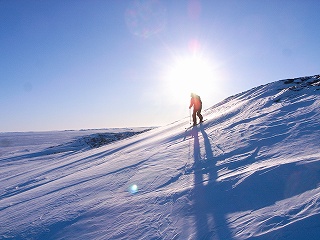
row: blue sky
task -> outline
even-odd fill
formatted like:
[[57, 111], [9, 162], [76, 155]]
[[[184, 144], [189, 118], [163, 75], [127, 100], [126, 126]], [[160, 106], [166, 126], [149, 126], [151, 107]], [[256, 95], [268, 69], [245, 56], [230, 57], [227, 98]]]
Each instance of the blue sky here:
[[165, 125], [189, 115], [189, 91], [197, 92], [203, 99], [204, 108], [208, 108], [229, 96], [272, 81], [289, 78], [319, 74], [320, 58], [319, 40], [320, 36], [320, 2], [316, 0], [223, 0], [219, 1], [181, 0], [170, 1], [146, 0], [76, 0], [34, 1], [0, 0], [0, 132], [15, 131], [34, 131]]

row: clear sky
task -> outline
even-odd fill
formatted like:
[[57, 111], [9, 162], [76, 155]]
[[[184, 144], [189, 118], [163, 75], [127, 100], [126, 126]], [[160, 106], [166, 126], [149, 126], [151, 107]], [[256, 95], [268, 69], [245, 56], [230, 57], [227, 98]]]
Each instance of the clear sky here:
[[188, 105], [191, 90], [200, 95], [205, 109], [212, 106], [225, 98], [256, 86], [281, 79], [320, 74], [320, 0], [140, 0], [0, 0], [0, 132], [17, 131], [34, 131], [166, 125], [189, 115]]

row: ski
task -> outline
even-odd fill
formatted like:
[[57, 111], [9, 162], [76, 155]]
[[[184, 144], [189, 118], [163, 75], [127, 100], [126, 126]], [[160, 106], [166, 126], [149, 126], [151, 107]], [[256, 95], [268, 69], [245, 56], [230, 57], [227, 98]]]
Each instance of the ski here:
[[197, 125], [192, 125], [188, 127], [184, 128], [187, 130], [202, 124], [208, 119], [203, 120], [203, 121], [196, 124]]

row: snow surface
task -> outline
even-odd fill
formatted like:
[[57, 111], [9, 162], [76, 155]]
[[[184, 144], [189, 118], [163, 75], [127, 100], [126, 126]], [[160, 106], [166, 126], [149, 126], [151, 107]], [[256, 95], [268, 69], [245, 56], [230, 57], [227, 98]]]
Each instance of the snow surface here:
[[[229, 239], [319, 239], [320, 233], [320, 95], [320, 75], [309, 77], [278, 81], [252, 89], [231, 97], [203, 112], [206, 121], [197, 127], [186, 129], [189, 125], [189, 117], [163, 127], [156, 128], [137, 135], [126, 135], [125, 139], [108, 134], [127, 130], [108, 130], [29, 133], [0, 133], [0, 239]], [[107, 141], [95, 146], [88, 143], [100, 133], [105, 139], [109, 137], [118, 140], [106, 145]], [[131, 130], [139, 133], [147, 129]]]

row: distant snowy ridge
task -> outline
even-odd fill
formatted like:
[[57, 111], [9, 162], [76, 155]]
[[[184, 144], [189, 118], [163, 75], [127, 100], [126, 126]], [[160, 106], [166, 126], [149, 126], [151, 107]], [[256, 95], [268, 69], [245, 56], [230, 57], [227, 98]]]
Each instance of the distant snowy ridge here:
[[[93, 129], [71, 130], [47, 132], [31, 132], [21, 133], [17, 132], [9, 133], [0, 133], [0, 147], [2, 148], [0, 151], [0, 156], [3, 155], [8, 154], [12, 156], [26, 153], [31, 154], [36, 145], [37, 153], [33, 153], [33, 156], [44, 154], [54, 154], [64, 152], [84, 150], [100, 147], [104, 145], [112, 143], [112, 142], [122, 140], [155, 128], [153, 127], [149, 128], [141, 127], [139, 128], [121, 128], [99, 129]], [[39, 147], [43, 148], [39, 153], [38, 151]]]
[[[310, 240], [318, 239], [320, 232], [320, 92], [319, 75], [309, 77], [281, 80], [257, 87], [228, 98], [203, 112], [206, 121], [194, 128], [186, 129], [189, 125], [189, 117], [161, 127], [95, 148], [87, 146], [80, 151], [58, 152], [54, 154], [44, 154], [42, 149], [48, 149], [48, 139], [55, 139], [56, 145], [64, 149], [78, 141], [62, 141], [55, 132], [37, 136], [44, 143], [34, 146], [19, 142], [17, 136], [3, 133], [0, 137], [7, 139], [3, 154], [0, 158], [0, 239], [183, 239], [234, 239], [239, 240], [250, 239], [267, 240], [271, 239]], [[100, 142], [98, 135], [85, 134], [98, 139], [92, 142]], [[80, 142], [87, 144], [85, 138], [80, 138]], [[6, 144], [16, 140], [15, 145]], [[21, 153], [27, 147], [29, 152]], [[7, 154], [8, 147], [13, 154]]]
[[104, 145], [112, 143], [112, 142], [122, 140], [135, 135], [148, 131], [152, 129], [148, 129], [143, 131], [137, 132], [129, 132], [109, 133], [100, 133], [88, 136], [83, 137], [77, 140], [76, 141], [80, 143], [83, 142], [84, 142], [89, 146], [92, 148], [95, 148], [100, 147]]
[[150, 130], [152, 128], [137, 132], [129, 131], [124, 132], [108, 133], [110, 132], [102, 133], [96, 133], [91, 135], [79, 137], [79, 138], [71, 142], [70, 142], [60, 145], [48, 148], [54, 152], [63, 152], [71, 150], [90, 149], [96, 148], [109, 144], [113, 142], [122, 140], [133, 136], [139, 134], [143, 133]]

